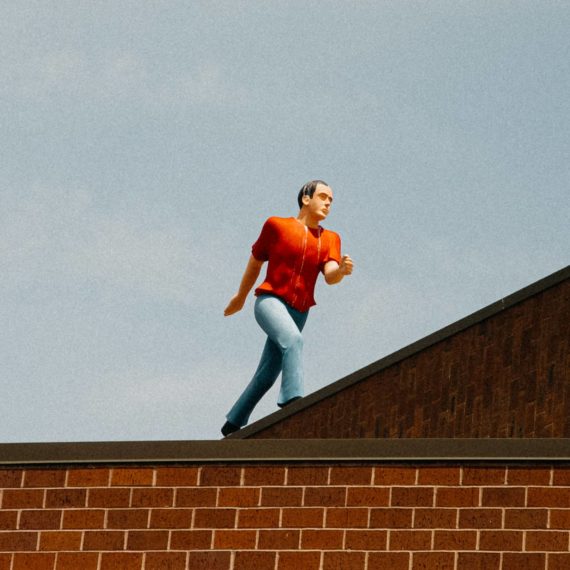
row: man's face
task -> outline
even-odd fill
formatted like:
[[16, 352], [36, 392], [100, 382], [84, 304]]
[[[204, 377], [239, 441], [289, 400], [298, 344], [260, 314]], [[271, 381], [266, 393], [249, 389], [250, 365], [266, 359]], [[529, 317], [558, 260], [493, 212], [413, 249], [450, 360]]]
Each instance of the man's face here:
[[333, 200], [333, 194], [331, 188], [322, 184], [318, 184], [316, 190], [311, 198], [305, 196], [304, 203], [308, 208], [311, 215], [312, 215], [319, 220], [323, 220], [328, 216]]

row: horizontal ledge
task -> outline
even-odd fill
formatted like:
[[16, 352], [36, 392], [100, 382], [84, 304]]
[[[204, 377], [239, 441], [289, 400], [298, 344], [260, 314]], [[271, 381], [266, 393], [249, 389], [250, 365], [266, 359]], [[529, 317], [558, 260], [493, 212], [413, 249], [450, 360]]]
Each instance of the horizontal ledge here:
[[450, 439], [434, 438], [405, 438], [399, 439], [284, 439], [175, 441], [54, 443], [22, 443], [0, 444], [0, 466], [102, 464], [115, 464], [247, 462], [339, 462], [380, 461], [392, 462], [477, 461], [555, 462], [570, 461], [570, 439], [546, 438], [525, 439], [461, 438]]

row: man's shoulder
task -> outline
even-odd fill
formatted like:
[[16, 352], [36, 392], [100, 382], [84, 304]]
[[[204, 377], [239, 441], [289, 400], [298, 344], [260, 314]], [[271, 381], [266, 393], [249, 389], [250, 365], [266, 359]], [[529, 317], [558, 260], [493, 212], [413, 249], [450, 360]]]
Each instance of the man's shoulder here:
[[292, 219], [294, 218], [286, 218], [275, 216], [271, 216], [266, 220], [264, 225], [266, 225], [276, 227], [282, 227], [291, 224]]
[[294, 219], [291, 217], [286, 217], [272, 216], [267, 219], [267, 222], [278, 223], [287, 223], [292, 222], [290, 221]]

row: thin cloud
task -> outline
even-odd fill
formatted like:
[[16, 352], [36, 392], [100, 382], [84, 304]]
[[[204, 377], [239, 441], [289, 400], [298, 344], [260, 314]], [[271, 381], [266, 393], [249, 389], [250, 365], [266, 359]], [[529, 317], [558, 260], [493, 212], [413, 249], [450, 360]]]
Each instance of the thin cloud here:
[[[224, 419], [224, 414], [233, 402], [238, 389], [227, 390], [227, 386], [235, 386], [237, 377], [245, 376], [245, 371], [238, 368], [220, 365], [218, 359], [210, 362], [199, 362], [187, 371], [161, 371], [133, 368], [116, 370], [85, 384], [83, 395], [77, 398], [76, 405], [68, 407], [68, 424], [77, 425], [76, 429], [89, 434], [91, 439], [113, 438], [114, 434], [121, 433], [122, 437], [141, 439], [185, 438], [190, 439], [202, 437], [217, 438]], [[265, 413], [273, 410], [270, 406]]]
[[121, 295], [130, 292], [143, 294], [156, 299], [188, 304], [199, 302], [202, 274], [197, 241], [189, 229], [181, 227], [153, 227], [155, 221], [143, 212], [122, 215], [109, 213], [97, 205], [93, 194], [84, 190], [38, 187], [11, 193], [10, 199], [4, 200], [0, 256], [6, 269], [0, 282], [5, 289], [12, 290], [26, 285], [41, 286], [47, 279], [79, 287], [87, 282], [97, 286], [117, 289]]
[[84, 101], [101, 101], [114, 100], [156, 106], [179, 104], [236, 106], [244, 103], [249, 95], [244, 87], [231, 82], [228, 75], [220, 64], [206, 61], [190, 66], [176, 67], [168, 73], [140, 56], [130, 52], [111, 53], [98, 57], [90, 56], [77, 50], [58, 51], [6, 61], [0, 64], [2, 75], [7, 79], [0, 87], [0, 93], [9, 96], [34, 100], [42, 100], [53, 97], [80, 98]]

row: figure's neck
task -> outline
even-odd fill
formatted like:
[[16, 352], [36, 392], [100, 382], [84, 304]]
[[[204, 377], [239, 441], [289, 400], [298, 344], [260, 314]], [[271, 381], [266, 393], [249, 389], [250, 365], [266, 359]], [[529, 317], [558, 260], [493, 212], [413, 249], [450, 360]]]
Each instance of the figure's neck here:
[[296, 219], [301, 223], [312, 229], [319, 229], [319, 219], [302, 210], [301, 210], [299, 214]]

